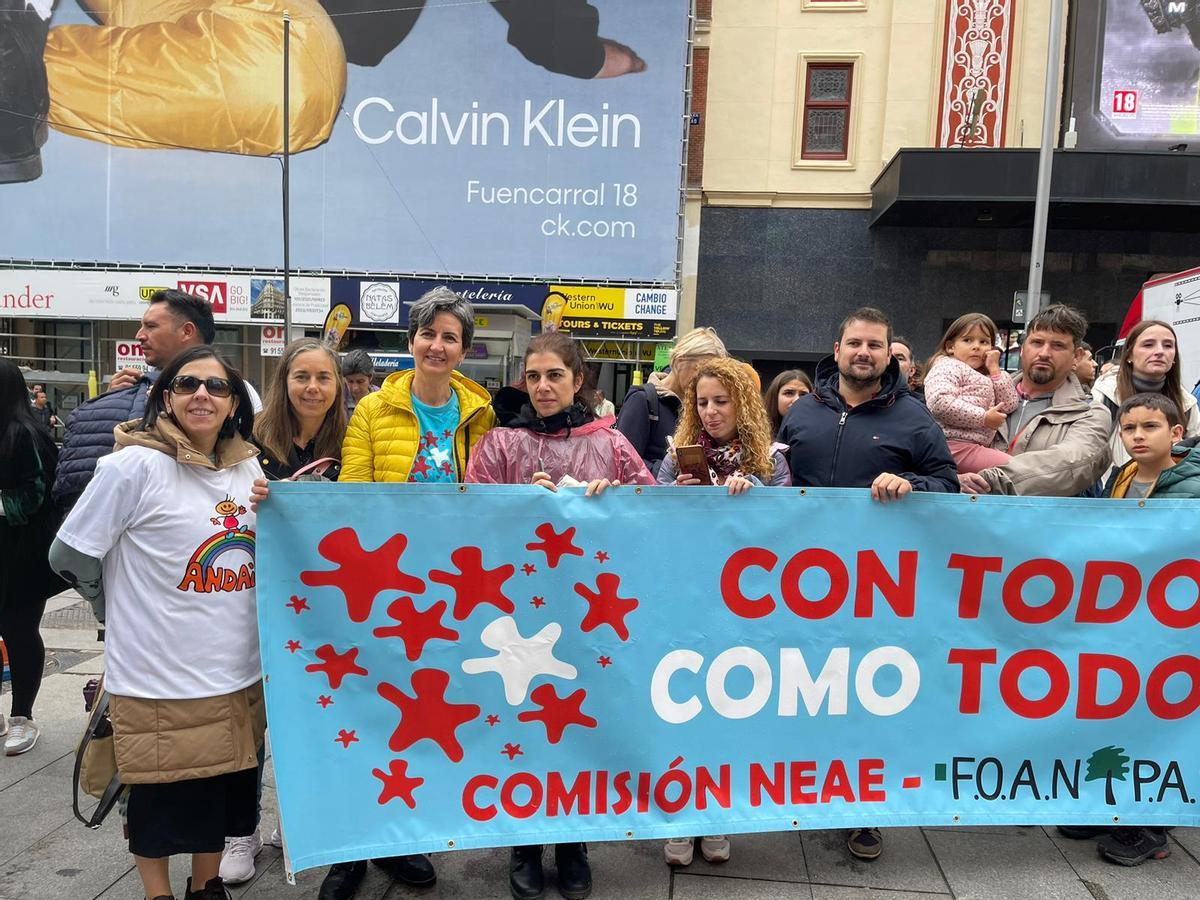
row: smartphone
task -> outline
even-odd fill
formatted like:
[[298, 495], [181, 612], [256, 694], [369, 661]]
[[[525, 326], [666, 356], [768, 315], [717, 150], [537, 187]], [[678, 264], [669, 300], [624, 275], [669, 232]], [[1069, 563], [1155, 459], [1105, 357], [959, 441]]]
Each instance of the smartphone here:
[[677, 445], [675, 449], [678, 471], [697, 477], [703, 485], [712, 485], [709, 469], [702, 446], [697, 445]]

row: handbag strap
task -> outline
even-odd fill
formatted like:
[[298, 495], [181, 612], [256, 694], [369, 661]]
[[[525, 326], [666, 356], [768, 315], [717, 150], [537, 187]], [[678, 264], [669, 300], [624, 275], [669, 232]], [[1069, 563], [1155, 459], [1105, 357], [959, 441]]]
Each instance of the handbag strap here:
[[325, 457], [312, 462], [295, 471], [288, 479], [293, 481], [298, 480], [300, 476], [307, 474], [314, 474], [318, 476], [324, 476], [325, 472], [332, 466], [338, 463], [338, 459], [331, 457]]
[[76, 753], [73, 772], [72, 799], [73, 812], [76, 818], [90, 829], [98, 829], [116, 803], [124, 787], [117, 774], [113, 776], [90, 817], [86, 817], [80, 810], [80, 776], [85, 749], [95, 737], [101, 722], [106, 721], [109, 705], [109, 696], [101, 685], [87, 726]]

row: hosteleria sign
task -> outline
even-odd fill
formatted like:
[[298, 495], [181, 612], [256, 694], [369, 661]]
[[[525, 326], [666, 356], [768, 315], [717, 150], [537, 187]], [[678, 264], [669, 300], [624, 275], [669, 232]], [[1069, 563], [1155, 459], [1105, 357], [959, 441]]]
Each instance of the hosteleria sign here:
[[[342, 485], [278, 483], [258, 519], [259, 615], [269, 719], [284, 833], [293, 868], [399, 853], [537, 843], [879, 825], [1088, 823], [1199, 824], [1200, 758], [1193, 719], [1200, 702], [1200, 567], [1192, 544], [1198, 507], [1187, 501], [1111, 501], [1103, 518], [1081, 514], [1087, 501], [916, 494], [884, 507], [863, 491], [762, 488], [731, 498], [722, 489], [614, 488], [597, 500], [525, 486]], [[646, 533], [681, 537], [648, 543]]]

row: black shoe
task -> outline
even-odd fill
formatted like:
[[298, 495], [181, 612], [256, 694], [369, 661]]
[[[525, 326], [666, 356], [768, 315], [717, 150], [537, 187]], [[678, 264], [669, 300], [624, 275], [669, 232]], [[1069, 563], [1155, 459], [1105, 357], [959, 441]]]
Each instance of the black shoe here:
[[48, 26], [33, 9], [26, 9], [25, 0], [0, 0], [0, 183], [32, 181], [42, 174], [40, 147], [47, 138], [46, 118], [49, 110], [49, 96], [44, 57]]
[[588, 861], [586, 844], [582, 843], [555, 844], [555, 858], [557, 873], [557, 881], [559, 893], [568, 900], [583, 900], [588, 897], [592, 889], [592, 880], [590, 866]]
[[1136, 827], [1118, 827], [1110, 835], [1101, 840], [1098, 845], [1102, 856], [1109, 861], [1126, 866], [1136, 866], [1148, 860], [1160, 860], [1170, 856], [1170, 851], [1165, 831], [1160, 828]]
[[222, 880], [219, 876], [208, 881], [201, 891], [193, 891], [190, 876], [187, 880], [185, 895], [185, 900], [231, 900], [231, 897]]
[[436, 882], [436, 875], [433, 865], [427, 856], [422, 854], [373, 859], [372, 862], [386, 873], [392, 880], [401, 882], [409, 886], [420, 887], [430, 886]]
[[874, 860], [882, 854], [882, 841], [880, 831], [876, 828], [852, 829], [848, 834], [847, 845], [850, 853], [857, 858], [863, 860]]
[[1074, 840], [1088, 840], [1109, 835], [1116, 829], [1111, 826], [1082, 826], [1058, 825], [1057, 832], [1064, 837]]
[[365, 875], [367, 868], [366, 860], [344, 863], [339, 863], [332, 866], [322, 882], [318, 894], [318, 900], [351, 900], [355, 895]]
[[510, 890], [514, 900], [537, 900], [544, 895], [544, 874], [542, 862], [543, 845], [512, 847], [510, 857]]

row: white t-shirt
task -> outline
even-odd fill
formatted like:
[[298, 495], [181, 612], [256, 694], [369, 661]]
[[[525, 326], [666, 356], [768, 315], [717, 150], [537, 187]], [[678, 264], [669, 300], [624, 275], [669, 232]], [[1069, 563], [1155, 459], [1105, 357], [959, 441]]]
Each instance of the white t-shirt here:
[[115, 695], [152, 699], [189, 699], [224, 695], [249, 686], [261, 678], [255, 599], [255, 513], [248, 508], [253, 480], [263, 475], [255, 457], [222, 471], [179, 463], [161, 451], [134, 445], [101, 458], [90, 483], [60, 529], [58, 539], [79, 552], [102, 560], [106, 607], [106, 688]]

